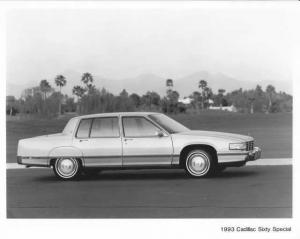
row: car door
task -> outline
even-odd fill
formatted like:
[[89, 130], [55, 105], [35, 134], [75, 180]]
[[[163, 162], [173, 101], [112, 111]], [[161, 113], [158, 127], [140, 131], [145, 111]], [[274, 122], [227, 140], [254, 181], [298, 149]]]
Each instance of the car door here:
[[171, 136], [164, 132], [147, 118], [139, 116], [122, 116], [123, 142], [123, 166], [148, 166], [171, 165], [173, 149]]
[[119, 117], [100, 117], [98, 118], [82, 119], [79, 124], [74, 140], [74, 145], [78, 148], [83, 152], [84, 160], [84, 167], [103, 167], [118, 166], [122, 166], [122, 144], [120, 135], [119, 124]]

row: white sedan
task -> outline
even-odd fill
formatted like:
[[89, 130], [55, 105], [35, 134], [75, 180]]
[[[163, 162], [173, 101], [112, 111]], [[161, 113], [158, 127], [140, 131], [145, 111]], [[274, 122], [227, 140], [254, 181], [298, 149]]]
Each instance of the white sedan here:
[[76, 117], [69, 120], [62, 133], [41, 136], [20, 140], [18, 144], [17, 160], [20, 165], [32, 166], [53, 167], [55, 175], [64, 180], [72, 179], [82, 174], [95, 174], [101, 170], [108, 169], [156, 168], [160, 167], [171, 168], [185, 168], [189, 175], [196, 177], [202, 177], [207, 176], [231, 166], [243, 166], [247, 161], [259, 159], [262, 152], [258, 147], [254, 147], [254, 139], [249, 136], [219, 132], [191, 130], [163, 114], [148, 112], [127, 112], [125, 113], [111, 113], [88, 115]]

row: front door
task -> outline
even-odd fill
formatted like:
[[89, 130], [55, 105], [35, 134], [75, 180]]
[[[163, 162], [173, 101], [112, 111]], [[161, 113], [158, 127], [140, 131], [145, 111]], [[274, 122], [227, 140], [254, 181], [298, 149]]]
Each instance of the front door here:
[[122, 143], [120, 135], [119, 125], [119, 121], [118, 117], [98, 117], [100, 118], [83, 119], [81, 120], [73, 142], [74, 146], [78, 148], [83, 152], [84, 160], [84, 167], [101, 167], [122, 166]]
[[144, 117], [136, 116], [122, 116], [123, 136], [123, 166], [164, 166], [171, 165], [173, 149], [171, 137], [167, 133], [162, 133], [161, 129], [160, 129], [149, 120]]

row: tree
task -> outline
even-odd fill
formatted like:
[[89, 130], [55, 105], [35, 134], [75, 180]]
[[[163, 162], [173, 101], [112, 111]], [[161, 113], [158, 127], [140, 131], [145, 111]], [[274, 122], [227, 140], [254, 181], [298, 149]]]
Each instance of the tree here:
[[78, 86], [74, 86], [72, 90], [72, 94], [76, 95], [77, 97], [77, 106], [78, 106], [77, 108], [80, 112], [80, 103], [81, 103], [80, 101], [85, 93], [86, 91], [87, 90], [82, 87], [77, 85]]
[[141, 98], [138, 94], [134, 93], [132, 93], [129, 97], [130, 99], [133, 103], [136, 109], [137, 108], [140, 106], [141, 102]]
[[55, 83], [59, 88], [59, 98], [60, 96], [59, 105], [59, 116], [61, 113], [61, 88], [65, 86], [66, 84], [66, 80], [64, 76], [62, 75], [57, 75], [55, 79]]
[[194, 91], [192, 95], [190, 96], [193, 100], [192, 103], [192, 107], [193, 105], [194, 109], [199, 110], [199, 103], [201, 100], [201, 93], [197, 91]]
[[16, 114], [18, 111], [16, 106], [17, 102], [16, 98], [13, 96], [6, 96], [6, 113], [11, 116]]
[[83, 87], [76, 85], [78, 86], [74, 86], [72, 90], [72, 93], [77, 96], [78, 101], [81, 97], [82, 99], [82, 97], [86, 91]]
[[92, 75], [89, 73], [87, 72], [83, 74], [81, 80], [87, 87], [89, 91], [91, 89], [93, 85], [92, 84], [94, 80]]
[[250, 113], [253, 114], [254, 112], [254, 104], [255, 98], [253, 97], [249, 97], [248, 99], [250, 103]]
[[117, 95], [116, 103], [116, 107], [117, 111], [123, 111], [128, 112], [126, 111], [131, 111], [135, 108], [134, 107], [128, 93], [124, 88], [118, 97]]
[[177, 113], [178, 111], [178, 105], [179, 93], [176, 91], [175, 91], [171, 90], [173, 91], [169, 91], [169, 93], [167, 97], [165, 98], [164, 103], [164, 104], [166, 108], [166, 112], [169, 113]]
[[222, 96], [223, 96], [226, 90], [224, 89], [218, 89], [218, 94]]
[[171, 90], [173, 87], [173, 80], [171, 79], [167, 79], [166, 81], [166, 85], [169, 90]]
[[179, 93], [176, 91], [172, 91], [172, 92], [169, 96], [171, 102], [173, 103], [177, 103], [179, 98]]
[[128, 98], [129, 96], [128, 92], [124, 89], [123, 89], [120, 94], [120, 97], [124, 98]]
[[146, 93], [149, 95], [151, 101], [151, 105], [153, 105], [157, 107], [160, 105], [160, 95], [157, 93], [153, 91], [149, 92]]
[[220, 107], [224, 106], [223, 103], [224, 101], [225, 103], [225, 99], [222, 97], [224, 97], [225, 89], [218, 89], [218, 94], [216, 98], [217, 102], [216, 102]]
[[275, 88], [274, 86], [270, 85], [268, 85], [266, 89], [266, 92], [268, 96], [269, 104], [268, 109], [268, 113], [270, 113], [272, 105], [272, 98], [275, 93], [276, 93]]
[[174, 87], [173, 80], [171, 79], [167, 79], [166, 81], [167, 91], [167, 96], [173, 89], [173, 85]]
[[41, 81], [40, 84], [40, 89], [41, 91], [44, 95], [44, 99], [45, 101], [47, 97], [47, 93], [51, 91], [51, 87], [49, 83], [49, 82], [45, 79]]
[[[160, 98], [159, 94], [153, 91], [149, 91], [144, 95], [142, 96], [141, 100], [143, 104], [146, 108], [151, 109], [152, 109], [152, 105], [153, 106], [157, 108], [160, 104]], [[171, 92], [170, 90], [169, 92]]]
[[201, 88], [202, 96], [201, 102], [202, 106], [202, 110], [204, 108], [204, 104], [205, 98], [204, 93], [205, 95], [205, 89], [207, 86], [207, 82], [204, 80], [200, 80], [199, 83], [198, 87]]
[[263, 97], [263, 93], [264, 93], [261, 86], [259, 85], [257, 85], [255, 89], [255, 94], [260, 97]]
[[75, 112], [76, 110], [76, 105], [74, 101], [74, 98], [72, 98], [66, 97], [65, 104], [65, 111], [70, 112]]

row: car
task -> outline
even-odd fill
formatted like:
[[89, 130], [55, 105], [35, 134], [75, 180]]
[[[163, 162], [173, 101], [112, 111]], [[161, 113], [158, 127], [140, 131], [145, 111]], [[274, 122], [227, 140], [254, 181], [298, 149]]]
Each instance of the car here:
[[228, 133], [209, 131], [191, 130], [164, 114], [152, 112], [121, 112], [119, 113], [107, 113], [79, 116], [70, 119], [61, 133], [47, 135], [19, 140], [18, 144], [17, 159], [18, 163], [30, 167], [34, 166], [47, 167], [52, 167], [56, 176], [64, 180], [74, 179], [83, 174], [90, 175], [97, 174], [100, 170], [111, 169], [172, 168], [184, 168], [191, 177], [204, 177], [213, 175], [223, 170], [227, 167], [241, 166], [245, 165], [247, 161], [256, 160], [261, 157], [261, 149], [254, 146], [254, 139], [250, 136]]

